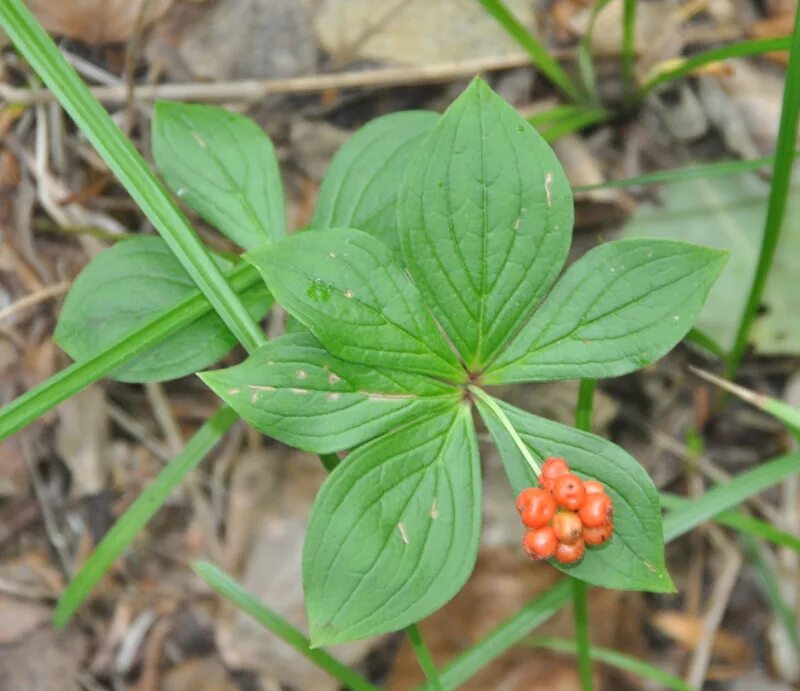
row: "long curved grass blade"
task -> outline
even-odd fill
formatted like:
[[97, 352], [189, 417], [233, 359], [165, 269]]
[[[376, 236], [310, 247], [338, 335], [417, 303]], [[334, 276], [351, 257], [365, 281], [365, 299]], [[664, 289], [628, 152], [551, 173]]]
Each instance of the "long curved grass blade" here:
[[775, 51], [788, 50], [791, 45], [791, 36], [774, 38], [748, 40], [730, 44], [698, 54], [690, 57], [674, 60], [663, 66], [653, 75], [642, 84], [636, 98], [640, 99], [659, 85], [675, 80], [705, 65], [731, 58], [757, 55]]
[[[685, 682], [685, 681], [639, 659], [608, 648], [594, 646], [591, 650], [591, 658], [597, 662], [601, 662], [659, 684], [663, 688], [675, 691], [696, 691]], [[530, 645], [554, 651], [573, 654], [577, 654], [577, 646], [575, 641], [556, 638], [542, 638], [531, 639]]]
[[636, 16], [637, 0], [624, 0], [623, 5], [623, 25], [622, 48], [622, 56], [623, 78], [629, 93], [632, 92], [636, 82], [635, 73], [635, 61], [636, 57], [635, 48], [635, 22]]
[[592, 41], [596, 20], [601, 11], [612, 1], [610, 0], [599, 0], [592, 8], [587, 27], [578, 44], [577, 58], [579, 70], [581, 77], [584, 89], [587, 94], [590, 103], [596, 106], [600, 106], [600, 101], [597, 89], [595, 72], [591, 53]]
[[742, 313], [733, 347], [726, 363], [726, 376], [730, 379], [734, 378], [747, 347], [751, 328], [756, 318], [778, 245], [786, 209], [792, 174], [792, 169], [800, 112], [800, 3], [795, 12], [795, 21], [791, 41], [789, 62], [785, 79], [781, 115], [776, 145], [776, 150], [764, 229], [758, 262], [746, 304]]
[[378, 691], [376, 687], [324, 650], [311, 647], [309, 639], [282, 617], [248, 592], [236, 581], [223, 571], [208, 562], [199, 562], [194, 564], [194, 569], [206, 582], [212, 588], [281, 639], [340, 682], [344, 687], [353, 691]]
[[[71, 365], [11, 402], [0, 410], [0, 441], [33, 421], [88, 385], [102, 378], [131, 358], [191, 323], [212, 309], [208, 301], [200, 293], [187, 298], [165, 313], [141, 327], [94, 357]], [[228, 274], [228, 279], [235, 290], [240, 292], [261, 280], [257, 270], [248, 264], [240, 264]]]
[[183, 449], [158, 475], [154, 481], [133, 503], [107, 533], [70, 583], [55, 607], [54, 626], [63, 627], [117, 558], [149, 521], [189, 471], [193, 469], [217, 443], [238, 418], [231, 408], [223, 406], [196, 432]]
[[420, 667], [426, 675], [431, 691], [442, 691], [443, 687], [439, 678], [438, 673], [430, 653], [422, 638], [419, 628], [415, 623], [405, 629], [414, 650]]
[[63, 57], [55, 44], [21, 0], [3, 0], [0, 4], [0, 23], [16, 47], [54, 94], [167, 243], [172, 251], [242, 345], [252, 351], [264, 342], [264, 335], [234, 292], [187, 220], [131, 142], [126, 138], [101, 105], [92, 95], [75, 70]]

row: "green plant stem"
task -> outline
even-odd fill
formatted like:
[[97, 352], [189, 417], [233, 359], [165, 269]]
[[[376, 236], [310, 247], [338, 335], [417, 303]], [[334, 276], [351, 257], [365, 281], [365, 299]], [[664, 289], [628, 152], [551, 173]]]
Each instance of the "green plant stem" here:
[[1, 0], [0, 5], [0, 23], [19, 51], [54, 94], [167, 243], [175, 255], [237, 339], [247, 350], [252, 351], [265, 342], [264, 334], [239, 299], [185, 217], [128, 138], [120, 130], [97, 100], [93, 97], [77, 73], [63, 57], [55, 44], [21, 0]]
[[626, 90], [628, 94], [634, 93], [636, 83], [635, 68], [636, 49], [635, 46], [635, 23], [637, 3], [636, 0], [624, 0], [623, 7], [623, 27], [622, 46], [623, 78]]
[[537, 478], [541, 473], [540, 468], [508, 418], [502, 410], [496, 403], [494, 399], [477, 386], [471, 385], [467, 387], [472, 394], [487, 406], [506, 430], [529, 465]]
[[587, 27], [579, 42], [577, 55], [578, 65], [584, 89], [587, 94], [589, 102], [597, 108], [601, 105], [596, 83], [596, 77], [591, 52], [593, 36], [596, 20], [600, 12], [608, 5], [611, 0], [600, 0], [594, 4], [592, 9]]
[[[572, 582], [572, 599], [579, 671], [582, 691], [592, 691], [593, 687], [589, 617], [587, 599], [587, 584], [573, 577]], [[596, 381], [591, 379], [580, 380], [575, 419], [575, 425], [577, 429], [588, 432], [591, 430], [591, 424], [594, 394], [596, 386]]]
[[345, 687], [354, 691], [377, 691], [377, 687], [371, 684], [359, 674], [322, 649], [312, 648], [309, 639], [283, 618], [245, 590], [240, 584], [223, 571], [208, 562], [198, 562], [192, 566], [209, 586], [295, 649], [317, 666], [328, 673]]
[[581, 687], [583, 691], [593, 691], [593, 679], [591, 659], [591, 652], [592, 648], [590, 640], [589, 617], [587, 599], [587, 583], [572, 577], [572, 598], [576, 640], [579, 673], [581, 681]]
[[550, 54], [541, 42], [528, 31], [511, 12], [502, 0], [477, 0], [497, 21], [530, 55], [534, 64], [540, 69], [542, 73], [573, 101], [578, 102], [585, 100], [583, 95], [567, 74]]
[[749, 40], [730, 44], [694, 55], [677, 62], [674, 66], [662, 70], [652, 76], [644, 82], [637, 92], [635, 101], [639, 101], [651, 91], [660, 85], [679, 78], [705, 65], [734, 57], [742, 57], [761, 54], [775, 51], [788, 50], [791, 46], [791, 37], [785, 36], [776, 38]]
[[438, 673], [431, 656], [422, 638], [417, 624], [412, 624], [406, 628], [406, 632], [412, 645], [418, 661], [421, 668], [427, 677], [429, 686], [432, 691], [443, 691], [443, 689]]
[[791, 178], [800, 107], [800, 3], [796, 9], [794, 29], [791, 38], [790, 56], [785, 80], [781, 113], [773, 171], [764, 230], [758, 262], [746, 304], [742, 313], [734, 344], [726, 364], [726, 374], [729, 379], [734, 378], [746, 350], [751, 329], [757, 314], [778, 244], [785, 214]]
[[[135, 356], [183, 328], [209, 312], [213, 308], [200, 293], [183, 300], [167, 311], [126, 336], [113, 345], [89, 359], [71, 365], [25, 393], [0, 410], [0, 441], [32, 422], [78, 391], [109, 374]], [[240, 293], [261, 280], [257, 270], [248, 264], [241, 263], [228, 274], [229, 282]]]
[[[614, 650], [595, 646], [591, 651], [592, 659], [655, 682], [661, 687], [677, 691], [696, 691], [683, 680], [642, 661]], [[575, 641], [547, 637], [549, 638], [537, 638], [530, 641], [530, 645], [558, 652], [576, 654], [577, 646]]]
[[140, 494], [119, 520], [115, 522], [69, 584], [57, 604], [54, 617], [55, 627], [63, 627], [117, 558], [149, 521], [189, 471], [193, 469], [218, 442], [238, 418], [231, 408], [223, 405], [193, 436], [182, 450], [157, 477], [147, 489]]

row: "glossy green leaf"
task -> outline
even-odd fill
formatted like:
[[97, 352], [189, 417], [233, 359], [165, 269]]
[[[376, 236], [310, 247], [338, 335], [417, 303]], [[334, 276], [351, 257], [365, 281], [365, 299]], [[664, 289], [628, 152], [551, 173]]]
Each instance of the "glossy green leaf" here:
[[425, 299], [471, 370], [489, 361], [540, 300], [556, 278], [566, 258], [570, 242], [573, 218], [573, 206], [569, 184], [555, 155], [534, 128], [478, 78], [444, 113], [422, 144], [408, 170], [398, 204], [401, 247], [408, 268]]
[[258, 430], [287, 444], [316, 453], [329, 453], [354, 447], [396, 427], [437, 410], [455, 406], [461, 395], [457, 389], [420, 375], [386, 369], [377, 369], [339, 359], [323, 348], [312, 334], [306, 332], [282, 337], [269, 342], [236, 367], [202, 373], [201, 378], [244, 419]]
[[347, 229], [328, 229], [299, 233], [263, 249], [248, 253], [245, 258], [259, 269], [276, 300], [290, 313], [306, 325], [327, 350], [347, 361], [437, 376], [462, 379], [463, 373], [456, 358], [445, 342], [415, 287], [384, 244], [364, 232]]
[[571, 266], [516, 338], [491, 366], [485, 376], [486, 383], [584, 378], [600, 378], [618, 376], [646, 366], [665, 354], [681, 340], [692, 326], [710, 288], [726, 261], [726, 253], [686, 243], [639, 239], [605, 243], [593, 249]]
[[368, 232], [381, 240], [393, 250], [399, 250], [396, 209], [398, 192], [407, 168], [422, 139], [436, 123], [439, 114], [427, 111], [402, 111], [377, 118], [356, 132], [337, 153], [321, 185], [311, 226], [315, 228], [351, 227]]
[[[168, 313], [181, 302], [196, 293], [196, 286], [162, 239], [151, 235], [122, 241], [100, 253], [79, 274], [67, 295], [53, 339], [77, 362], [88, 360], [159, 316]], [[139, 354], [110, 373], [111, 378], [128, 382], [157, 381], [184, 376], [210, 365], [227, 353], [237, 343], [234, 336], [216, 313], [208, 312], [190, 324]], [[259, 319], [265, 315], [273, 302], [263, 283], [257, 283], [240, 295], [253, 318]], [[230, 262], [217, 258], [222, 268], [230, 268]]]
[[285, 235], [286, 225], [282, 183], [273, 145], [264, 131], [251, 119], [215, 106], [169, 102], [160, 102], [155, 105], [152, 140], [153, 156], [162, 175], [178, 197], [224, 234], [242, 247], [250, 249]]
[[429, 417], [378, 438], [351, 453], [328, 478], [314, 504], [304, 548], [303, 579], [313, 644], [324, 645], [398, 630], [432, 613], [456, 594], [472, 571], [477, 553], [481, 518], [479, 457], [470, 408], [464, 405], [448, 414]]
[[[603, 483], [614, 504], [614, 536], [604, 545], [587, 549], [584, 559], [578, 565], [566, 566], [553, 562], [554, 566], [568, 574], [592, 584], [608, 588], [657, 592], [673, 592], [674, 587], [664, 564], [664, 546], [658, 494], [649, 476], [642, 466], [621, 448], [600, 437], [532, 415], [502, 401], [495, 400], [537, 463], [549, 456], [560, 456], [568, 459], [571, 468], [579, 477], [596, 479]], [[500, 452], [508, 477], [515, 492], [537, 484], [536, 477], [507, 431], [487, 405], [478, 399], [478, 408]]]

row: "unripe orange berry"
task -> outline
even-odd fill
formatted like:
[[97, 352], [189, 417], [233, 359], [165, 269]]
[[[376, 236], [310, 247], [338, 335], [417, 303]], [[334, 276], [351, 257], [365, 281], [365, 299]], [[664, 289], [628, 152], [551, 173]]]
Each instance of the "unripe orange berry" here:
[[568, 544], [559, 542], [555, 551], [555, 557], [561, 564], [571, 564], [576, 563], [583, 558], [585, 551], [585, 544], [583, 539], [580, 539], [573, 544]]
[[550, 492], [553, 488], [553, 484], [557, 478], [569, 472], [569, 468], [566, 462], [563, 458], [555, 457], [549, 457], [544, 462], [541, 469], [541, 474], [539, 478], [539, 485]]
[[587, 495], [579, 512], [580, 519], [585, 527], [592, 528], [596, 528], [601, 527], [609, 523], [613, 515], [613, 507], [612, 502], [609, 496], [605, 494], [590, 494]]
[[584, 481], [584, 487], [587, 495], [592, 494], [605, 494], [605, 490], [604, 486], [600, 482], [593, 480]]
[[556, 550], [558, 543], [552, 529], [548, 526], [527, 531], [523, 539], [523, 548], [526, 553], [531, 559], [540, 560], [547, 559], [553, 556]]
[[557, 504], [561, 507], [572, 511], [576, 511], [581, 508], [586, 497], [586, 493], [582, 482], [580, 478], [573, 474], [568, 473], [558, 477], [553, 484], [552, 494]]
[[613, 533], [613, 523], [609, 522], [599, 527], [585, 527], [583, 530], [583, 538], [586, 543], [590, 545], [598, 545], [603, 544], [611, 538]]
[[556, 509], [556, 503], [552, 496], [544, 490], [539, 488], [529, 488], [520, 493], [517, 500], [517, 508], [519, 512], [522, 523], [527, 527], [532, 529], [541, 527], [547, 525], [554, 516]]
[[552, 522], [552, 529], [558, 541], [562, 543], [570, 544], [574, 544], [582, 537], [583, 529], [583, 525], [577, 513], [569, 511], [560, 511], [554, 516]]

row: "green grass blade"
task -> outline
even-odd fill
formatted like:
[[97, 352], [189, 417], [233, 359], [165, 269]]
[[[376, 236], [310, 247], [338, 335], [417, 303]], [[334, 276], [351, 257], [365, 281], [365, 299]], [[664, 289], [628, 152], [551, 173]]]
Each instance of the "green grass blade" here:
[[[108, 374], [131, 358], [184, 327], [210, 311], [211, 307], [202, 295], [198, 294], [184, 300], [165, 313], [131, 333], [114, 345], [90, 359], [73, 364], [19, 397], [0, 410], [0, 441], [32, 422], [72, 395]], [[229, 273], [228, 278], [234, 289], [240, 292], [261, 280], [257, 270], [250, 265], [242, 263]]]
[[636, 85], [635, 66], [636, 53], [635, 46], [635, 26], [636, 10], [637, 4], [636, 0], [624, 0], [623, 9], [622, 63], [623, 69], [623, 78], [628, 93], [633, 93]]
[[[592, 659], [656, 683], [662, 687], [674, 691], [695, 691], [685, 681], [634, 657], [606, 648], [594, 646], [591, 651]], [[573, 641], [556, 638], [536, 638], [529, 643], [533, 646], [564, 653], [577, 654], [577, 644]]]
[[770, 414], [785, 424], [789, 430], [796, 434], [800, 433], [800, 410], [777, 399], [756, 392], [728, 381], [699, 368], [690, 366], [690, 370], [703, 379], [712, 383], [735, 395], [746, 402]]
[[309, 639], [287, 621], [245, 590], [240, 584], [223, 571], [208, 562], [199, 562], [194, 565], [195, 571], [203, 578], [208, 585], [285, 642], [303, 655], [318, 667], [324, 670], [345, 687], [354, 691], [378, 691], [375, 687], [353, 670], [322, 649], [311, 648]]
[[664, 539], [670, 541], [688, 532], [699, 525], [736, 506], [793, 475], [800, 474], [800, 452], [795, 452], [766, 462], [753, 469], [740, 474], [723, 485], [718, 485], [699, 497], [665, 515], [664, 524]]
[[181, 452], [161, 471], [154, 481], [131, 505], [107, 533], [70, 583], [56, 606], [54, 622], [57, 627], [63, 627], [117, 558], [149, 521], [190, 470], [194, 468], [217, 443], [238, 418], [231, 408], [223, 406], [192, 437]]
[[[524, 639], [530, 632], [549, 619], [570, 601], [572, 592], [570, 579], [564, 579], [536, 598], [513, 615], [473, 646], [469, 648], [452, 661], [439, 672], [441, 683], [445, 689], [454, 689], [469, 679], [491, 661]], [[422, 687], [429, 691], [431, 687], [427, 686]]]
[[511, 12], [502, 0], [478, 0], [481, 4], [514, 39], [529, 53], [535, 66], [566, 95], [576, 102], [582, 102], [583, 95], [567, 74], [550, 54], [541, 42], [528, 31]]
[[751, 329], [757, 315], [778, 244], [786, 209], [791, 179], [800, 110], [800, 3], [796, 10], [794, 29], [791, 38], [791, 49], [784, 87], [781, 116], [776, 146], [775, 159], [762, 241], [758, 262], [746, 305], [742, 313], [734, 344], [726, 364], [726, 377], [733, 379], [746, 350]]
[[742, 540], [748, 558], [755, 569], [764, 593], [778, 620], [786, 632], [797, 654], [800, 655], [800, 634], [795, 614], [783, 596], [778, 578], [774, 570], [765, 557], [761, 547], [756, 540], [748, 536], [743, 536]]
[[647, 79], [639, 89], [637, 96], [639, 100], [659, 85], [675, 80], [699, 68], [711, 63], [731, 58], [756, 55], [775, 51], [788, 50], [791, 45], [791, 36], [773, 38], [749, 40], [730, 44], [673, 62], [668, 66]]
[[0, 4], [0, 23], [16, 47], [54, 94], [167, 243], [175, 255], [240, 343], [252, 351], [264, 342], [264, 335], [234, 292], [187, 220], [130, 141], [123, 134], [100, 104], [91, 94], [76, 72], [63, 57], [55, 44], [21, 0], [3, 0]]
[[600, 105], [599, 95], [597, 90], [596, 77], [591, 52], [593, 34], [597, 17], [602, 10], [608, 5], [611, 0], [599, 0], [592, 9], [587, 27], [579, 42], [577, 57], [579, 70], [584, 89], [587, 94], [590, 103], [596, 106]]
[[707, 333], [695, 328], [691, 328], [685, 339], [704, 349], [717, 358], [722, 359], [725, 357], [724, 349], [711, 337]]
[[[702, 178], [732, 175], [759, 169], [771, 164], [775, 161], [773, 156], [737, 161], [729, 161], [685, 167], [664, 171], [658, 171], [624, 179], [607, 181], [602, 183], [573, 187], [574, 192], [586, 192], [605, 189], [625, 188], [663, 183], [682, 182], [688, 179]], [[795, 151], [793, 155], [797, 157], [800, 153]]]
[[[787, 532], [780, 530], [770, 523], [761, 520], [739, 511], [724, 511], [713, 516], [714, 522], [731, 528], [740, 533], [754, 536], [794, 550], [800, 552], [800, 538]], [[673, 510], [686, 507], [692, 504], [693, 500], [666, 493], [660, 495], [662, 507], [666, 509]]]
[[408, 636], [413, 648], [420, 666], [428, 680], [431, 691], [442, 691], [443, 687], [436, 668], [430, 653], [423, 640], [418, 626], [414, 624], [406, 628], [406, 632]]
[[582, 110], [581, 106], [566, 104], [561, 104], [534, 114], [527, 118], [528, 122], [538, 129], [542, 126], [546, 125], [573, 115]]

